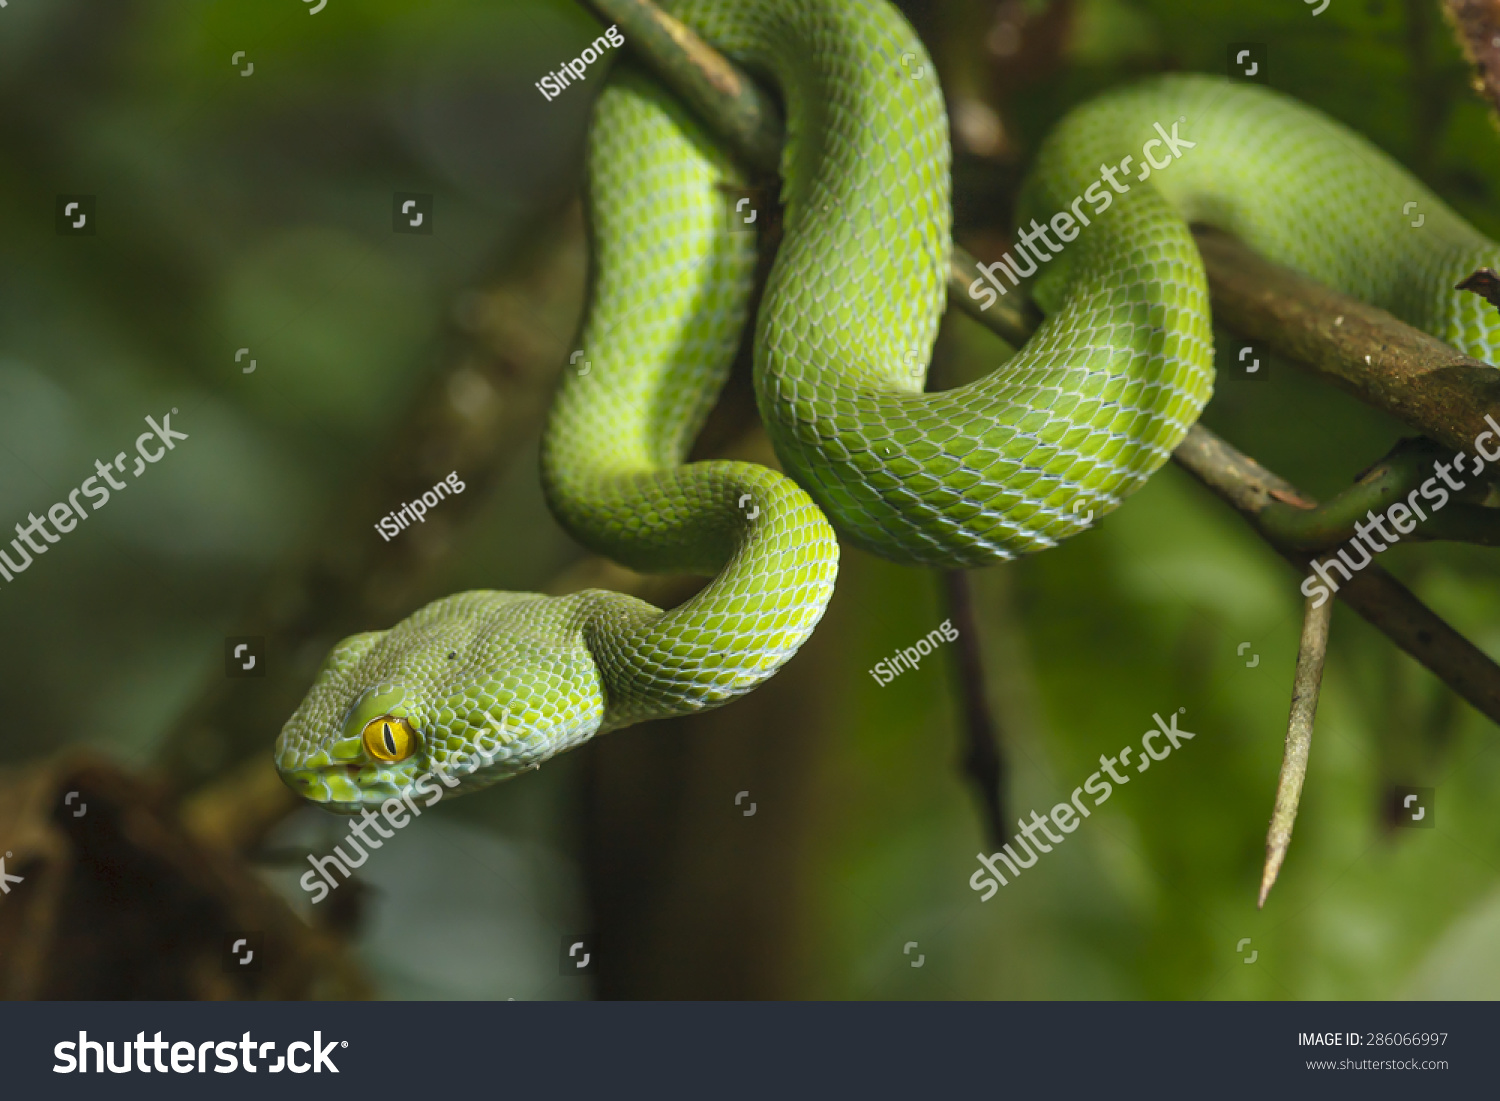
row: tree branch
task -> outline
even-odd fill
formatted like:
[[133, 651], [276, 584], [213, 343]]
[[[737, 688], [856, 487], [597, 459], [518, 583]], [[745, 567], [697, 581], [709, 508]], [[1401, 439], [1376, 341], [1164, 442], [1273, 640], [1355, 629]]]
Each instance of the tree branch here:
[[760, 85], [686, 26], [648, 0], [582, 0], [603, 22], [617, 24], [634, 54], [672, 91], [680, 98], [757, 173], [778, 173], [784, 130], [779, 111]]
[[1233, 238], [1213, 230], [1199, 229], [1195, 234], [1208, 277], [1215, 320], [1246, 337], [1264, 342], [1273, 352], [1343, 388], [1367, 404], [1382, 409], [1455, 451], [1472, 451], [1476, 437], [1489, 430], [1485, 415], [1500, 417], [1500, 370], [1467, 356], [1390, 315], [1259, 256]]

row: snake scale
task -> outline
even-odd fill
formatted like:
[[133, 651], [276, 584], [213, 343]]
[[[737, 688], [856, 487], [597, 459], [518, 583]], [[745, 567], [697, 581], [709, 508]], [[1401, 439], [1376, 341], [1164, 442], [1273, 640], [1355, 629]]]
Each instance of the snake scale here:
[[[1500, 329], [1455, 283], [1479, 266], [1500, 267], [1500, 251], [1367, 141], [1293, 100], [1260, 87], [1201, 76], [1166, 76], [1109, 94], [1072, 111], [1045, 141], [1020, 196], [1018, 224], [1048, 220], [1163, 128], [1178, 126], [1188, 146], [1168, 167], [1127, 185], [1025, 288], [1047, 317], [1027, 346], [991, 374], [963, 388], [926, 394], [923, 378], [944, 309], [951, 234], [949, 125], [931, 61], [911, 28], [886, 0], [685, 0], [668, 6], [677, 17], [780, 91], [788, 123], [782, 162], [783, 237], [753, 325], [756, 403], [786, 474], [753, 463], [684, 461], [726, 377], [752, 308], [756, 238], [728, 226], [724, 191], [748, 184], [744, 172], [674, 97], [628, 65], [617, 67], [595, 105], [586, 154], [594, 274], [580, 348], [590, 370], [567, 374], [542, 441], [543, 488], [559, 522], [584, 545], [636, 570], [694, 572], [714, 579], [682, 606], [664, 611], [629, 596], [595, 589], [562, 596], [477, 590], [432, 602], [392, 628], [339, 642], [276, 744], [276, 766], [291, 789], [331, 809], [351, 813], [410, 792], [435, 769], [462, 794], [513, 776], [601, 732], [725, 704], [771, 677], [811, 634], [834, 590], [838, 537], [899, 562], [966, 568], [1049, 547], [1083, 527], [1077, 508], [1107, 514], [1163, 464], [1211, 395], [1212, 334], [1204, 272], [1187, 223], [1212, 223], [1270, 257], [1399, 316], [1478, 358], [1492, 361]], [[1401, 211], [1414, 200], [1426, 216], [1419, 233]]]

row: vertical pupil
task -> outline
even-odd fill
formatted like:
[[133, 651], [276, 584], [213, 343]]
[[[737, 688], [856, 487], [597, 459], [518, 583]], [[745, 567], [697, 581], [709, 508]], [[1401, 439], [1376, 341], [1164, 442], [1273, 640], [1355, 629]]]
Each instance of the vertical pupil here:
[[391, 730], [391, 725], [387, 722], [383, 726], [384, 739], [387, 750], [393, 757], [398, 753]]

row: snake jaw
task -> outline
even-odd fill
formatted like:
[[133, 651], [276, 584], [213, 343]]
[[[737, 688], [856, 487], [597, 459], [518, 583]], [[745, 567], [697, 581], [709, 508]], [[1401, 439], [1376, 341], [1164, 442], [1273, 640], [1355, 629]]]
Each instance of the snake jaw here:
[[301, 796], [330, 810], [356, 814], [361, 800], [361, 789], [339, 770], [314, 768], [281, 771], [281, 775], [284, 782]]
[[279, 767], [281, 778], [296, 794], [335, 813], [357, 814], [364, 807], [376, 808], [389, 799], [399, 799], [413, 788], [415, 776], [401, 775], [409, 770], [402, 768], [377, 768], [366, 762], [349, 762], [310, 767]]

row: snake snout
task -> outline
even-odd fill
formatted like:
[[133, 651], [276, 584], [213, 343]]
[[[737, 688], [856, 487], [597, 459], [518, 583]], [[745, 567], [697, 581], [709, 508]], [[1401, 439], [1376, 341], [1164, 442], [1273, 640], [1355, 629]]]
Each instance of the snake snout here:
[[376, 808], [391, 798], [399, 798], [411, 784], [403, 777], [392, 776], [367, 764], [356, 762], [341, 762], [311, 767], [277, 767], [283, 782], [299, 795], [334, 812], [355, 814], [365, 807]]

